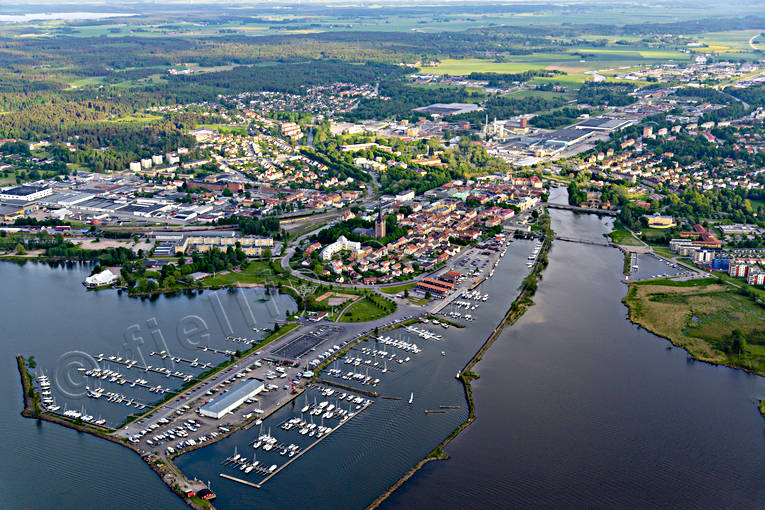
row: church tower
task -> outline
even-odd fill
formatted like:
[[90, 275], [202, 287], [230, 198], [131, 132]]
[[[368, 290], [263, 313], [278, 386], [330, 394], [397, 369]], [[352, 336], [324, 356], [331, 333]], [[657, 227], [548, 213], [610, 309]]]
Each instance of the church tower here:
[[378, 215], [375, 224], [375, 238], [380, 239], [386, 236], [386, 223], [382, 213], [382, 205], [380, 201], [379, 203]]

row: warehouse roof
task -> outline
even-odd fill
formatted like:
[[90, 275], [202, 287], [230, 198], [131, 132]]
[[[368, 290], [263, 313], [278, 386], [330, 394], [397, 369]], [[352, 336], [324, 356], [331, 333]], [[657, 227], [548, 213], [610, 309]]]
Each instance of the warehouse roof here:
[[203, 406], [200, 409], [216, 414], [222, 412], [234, 403], [238, 401], [249, 397], [254, 392], [258, 390], [264, 383], [260, 379], [250, 378], [241, 383]]

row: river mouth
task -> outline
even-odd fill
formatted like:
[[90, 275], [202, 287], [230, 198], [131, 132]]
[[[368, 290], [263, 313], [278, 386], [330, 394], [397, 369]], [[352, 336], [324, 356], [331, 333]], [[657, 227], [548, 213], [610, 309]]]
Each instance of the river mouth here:
[[[535, 303], [514, 326], [506, 328], [474, 370], [482, 376], [472, 384], [478, 419], [445, 449], [451, 460], [428, 464], [381, 506], [385, 508], [415, 508], [427, 505], [450, 509], [462, 507], [460, 502], [469, 501], [473, 508], [699, 508], [764, 507], [765, 489], [759, 480], [765, 464], [764, 425], [755, 403], [765, 395], [765, 380], [738, 370], [689, 361], [686, 353], [629, 322], [620, 300], [625, 294], [622, 253], [616, 249], [555, 241], [552, 246], [547, 267], [534, 298]], [[591, 216], [552, 210], [552, 226], [558, 235], [598, 239], [610, 229], [610, 221]]]

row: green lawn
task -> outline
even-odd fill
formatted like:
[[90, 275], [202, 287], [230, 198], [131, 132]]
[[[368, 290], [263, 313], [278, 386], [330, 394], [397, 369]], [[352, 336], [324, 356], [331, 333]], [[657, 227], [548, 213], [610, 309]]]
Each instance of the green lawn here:
[[639, 240], [635, 238], [632, 234], [617, 223], [614, 228], [610, 235], [612, 242], [622, 245], [629, 246], [641, 246], [642, 244]]
[[663, 246], [651, 245], [654, 252], [665, 257], [669, 258], [673, 258], [677, 255], [676, 254], [669, 250], [667, 247]]
[[268, 262], [264, 261], [253, 261], [245, 268], [239, 272], [232, 272], [225, 274], [217, 274], [204, 279], [202, 282], [205, 286], [215, 287], [220, 286], [234, 285], [238, 283], [253, 284], [263, 284], [271, 282], [280, 277], [271, 268]]
[[385, 294], [394, 295], [400, 292], [403, 292], [412, 289], [417, 283], [408, 283], [408, 284], [386, 287], [380, 287], [379, 290]]
[[388, 302], [381, 308], [374, 303], [372, 299], [378, 300], [382, 303], [382, 298], [375, 298], [371, 295], [359, 300], [347, 308], [339, 320], [341, 322], [362, 322], [375, 320], [386, 316], [394, 312], [396, 308], [395, 304]]

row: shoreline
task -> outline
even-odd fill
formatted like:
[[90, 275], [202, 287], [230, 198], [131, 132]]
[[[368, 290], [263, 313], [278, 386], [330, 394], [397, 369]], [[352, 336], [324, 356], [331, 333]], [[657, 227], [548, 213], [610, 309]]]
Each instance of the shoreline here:
[[509, 308], [490, 335], [459, 373], [459, 379], [462, 383], [468, 405], [468, 419], [456, 427], [429, 455], [422, 459], [378, 497], [365, 507], [365, 510], [373, 510], [377, 508], [424, 466], [431, 461], [450, 459], [443, 449], [477, 418], [472, 391], [471, 381], [481, 377], [471, 370], [482, 358], [495, 341], [506, 326], [510, 326], [523, 316], [528, 307], [534, 304], [531, 298], [536, 291], [536, 284], [548, 262], [547, 254], [551, 246], [554, 234], [550, 226], [549, 212], [545, 220], [546, 224], [543, 245], [537, 258], [533, 269], [523, 280], [521, 290], [511, 304]]
[[[713, 359], [702, 355], [702, 354], [689, 349], [686, 345], [682, 345], [666, 334], [655, 330], [647, 324], [643, 324], [637, 317], [637, 313], [635, 309], [637, 302], [631, 301], [631, 297], [636, 281], [626, 282], [627, 292], [621, 300], [622, 304], [627, 308], [627, 319], [631, 323], [651, 334], [668, 342], [675, 348], [682, 349], [690, 360], [715, 366], [723, 367], [744, 372], [759, 377], [765, 377], [765, 375], [753, 369], [736, 364], [730, 360], [727, 356], [722, 360]], [[758, 410], [762, 417], [765, 418], [765, 400], [759, 400], [756, 404]]]
[[[182, 452], [171, 455], [145, 455], [125, 439], [114, 434], [123, 424], [116, 429], [101, 429], [86, 423], [76, 423], [68, 419], [41, 410], [32, 395], [35, 393], [32, 379], [23, 356], [17, 355], [17, 367], [21, 378], [24, 407], [21, 413], [22, 417], [47, 421], [82, 433], [86, 433], [125, 447], [137, 454], [174, 494], [178, 496], [193, 510], [215, 510], [214, 504], [204, 499], [204, 505], [198, 503], [186, 495], [180, 484], [184, 484], [187, 488], [203, 484], [189, 479], [178, 466], [174, 464], [173, 460], [183, 454], [218, 442], [241, 430], [249, 430], [258, 419], [254, 417], [211, 440], [194, 446]], [[296, 328], [282, 328], [259, 344], [252, 347], [239, 358], [244, 358], [251, 352], [280, 338]], [[131, 423], [155, 411], [177, 397], [189, 387], [163, 400], [144, 413], [126, 421]], [[305, 388], [292, 395], [259, 418], [264, 419], [281, 409], [295, 399], [305, 391]], [[224, 362], [211, 373], [207, 377], [219, 372], [234, 362], [229, 360]], [[168, 467], [163, 472], [162, 466]]]
[[[34, 405], [30, 390], [35, 391], [23, 356], [18, 355], [16, 359], [22, 386], [24, 408], [20, 414], [26, 418], [42, 420], [74, 430], [80, 433], [86, 433], [127, 448], [140, 457], [168, 488], [172, 492], [182, 499], [189, 507], [195, 510], [203, 510], [214, 509], [213, 505], [204, 506], [192, 501], [180, 488], [174, 480], [169, 480], [157, 464], [141, 454], [137, 449], [123, 440], [104, 431], [99, 430], [86, 424], [81, 425], [48, 413], [35, 411]], [[181, 471], [168, 459], [172, 470], [184, 477]]]
[[[536, 282], [547, 263], [546, 255], [551, 245], [553, 237], [549, 228], [550, 218], [547, 214], [542, 249], [533, 269], [523, 280], [520, 292], [488, 338], [460, 372], [459, 378], [462, 382], [469, 408], [469, 419], [460, 425], [429, 454], [422, 459], [391, 487], [378, 497], [369, 508], [375, 508], [423, 466], [433, 460], [444, 460], [450, 458], [442, 451], [444, 447], [476, 418], [470, 381], [478, 376], [470, 371], [497, 338], [504, 327], [515, 322], [532, 302], [530, 298], [536, 290]], [[138, 455], [160, 478], [171, 491], [179, 496], [191, 509], [215, 509], [210, 501], [205, 501], [201, 504], [188, 497], [180, 485], [184, 485], [188, 488], [202, 483], [195, 480], [189, 480], [179, 467], [172, 461], [183, 454], [209, 445], [231, 436], [233, 433], [251, 428], [255, 422], [255, 418], [221, 435], [214, 440], [206, 442], [183, 452], [165, 456], [144, 455], [136, 447], [106, 429], [102, 431], [88, 424], [79, 424], [56, 415], [44, 412], [35, 413], [29, 403], [31, 399], [27, 396], [28, 388], [34, 388], [32, 379], [24, 383], [24, 374], [29, 377], [26, 368], [26, 364], [20, 361], [19, 367], [25, 394], [23, 416], [29, 418], [37, 418], [75, 430], [87, 433], [128, 448]], [[283, 402], [259, 418], [263, 419], [281, 409], [303, 393], [304, 389]], [[373, 333], [369, 333], [352, 342], [338, 353], [338, 356], [354, 345], [368, 338]], [[157, 407], [166, 404], [167, 398], [142, 415], [132, 417], [131, 421], [139, 419], [146, 414], [155, 411]], [[327, 384], [334, 385], [315, 376], [309, 384]], [[152, 294], [180, 293], [185, 291], [174, 289]], [[418, 319], [410, 319], [396, 326], [400, 327], [407, 324], [415, 323]], [[464, 325], [447, 320], [442, 320], [456, 327], [464, 327]], [[283, 327], [271, 341], [281, 337], [285, 332]], [[45, 262], [51, 260], [26, 258], [35, 262]], [[238, 287], [235, 284], [217, 288]], [[383, 331], [394, 328], [387, 326], [379, 331]], [[472, 287], [479, 286], [485, 279]], [[178, 397], [170, 395], [169, 400]]]
[[[726, 361], [717, 361], [713, 359], [700, 357], [700, 355], [690, 350], [685, 346], [677, 343], [670, 337], [643, 324], [633, 317], [633, 310], [628, 301], [629, 293], [630, 289], [635, 282], [627, 283], [628, 293], [621, 301], [628, 310], [627, 318], [631, 323], [648, 332], [658, 337], [666, 340], [674, 347], [684, 350], [689, 357], [695, 361], [709, 364], [715, 366], [722, 366], [728, 368], [742, 371], [760, 377], [765, 377], [765, 375], [755, 370], [735, 364], [726, 359]], [[762, 415], [765, 417], [765, 410]]]

